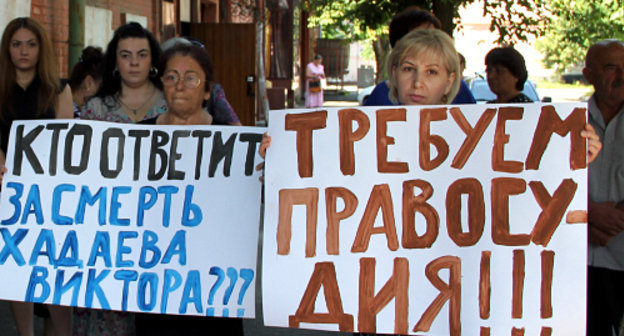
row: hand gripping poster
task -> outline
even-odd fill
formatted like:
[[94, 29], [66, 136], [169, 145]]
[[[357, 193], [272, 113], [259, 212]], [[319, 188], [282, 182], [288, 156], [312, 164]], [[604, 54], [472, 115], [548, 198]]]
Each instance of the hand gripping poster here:
[[151, 126], [68, 120], [14, 121], [11, 133], [0, 202], [0, 295], [2, 299], [125, 311], [188, 315], [253, 318], [255, 314], [256, 261], [261, 195], [260, 173], [252, 169], [262, 159], [256, 154], [265, 129], [251, 127]]
[[263, 312], [266, 325], [273, 326], [369, 333], [437, 335], [585, 335], [587, 184], [587, 142], [580, 135], [586, 121], [585, 104], [537, 104], [404, 107], [366, 107], [271, 111], [268, 132], [272, 139], [266, 158], [264, 239], [263, 244]]

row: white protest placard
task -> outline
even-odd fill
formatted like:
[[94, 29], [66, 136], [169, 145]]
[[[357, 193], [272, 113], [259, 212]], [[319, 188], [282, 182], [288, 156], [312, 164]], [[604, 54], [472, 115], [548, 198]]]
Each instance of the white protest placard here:
[[248, 127], [184, 126], [152, 126], [68, 120], [15, 121], [12, 127], [1, 197], [0, 241], [0, 298], [4, 299], [139, 312], [251, 318], [255, 316], [256, 259], [261, 199], [260, 174], [253, 168], [262, 159], [256, 154], [265, 129]]
[[266, 158], [264, 239], [263, 244], [263, 315], [268, 326], [377, 333], [451, 335], [585, 335], [586, 228], [587, 188], [586, 168], [586, 140], [579, 136], [586, 119], [586, 104], [537, 104], [358, 108], [271, 111], [268, 133], [273, 138]]

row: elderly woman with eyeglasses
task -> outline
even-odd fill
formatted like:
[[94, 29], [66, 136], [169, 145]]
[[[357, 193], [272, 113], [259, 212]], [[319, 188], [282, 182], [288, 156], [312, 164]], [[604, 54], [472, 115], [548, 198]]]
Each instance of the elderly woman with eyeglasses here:
[[[159, 70], [162, 74], [161, 80], [164, 88], [164, 96], [168, 106], [168, 110], [156, 117], [142, 121], [141, 124], [171, 125], [207, 125], [212, 123], [212, 116], [204, 110], [205, 103], [209, 100], [213, 78], [213, 67], [210, 59], [205, 50], [195, 45], [177, 44], [171, 48], [166, 50], [161, 58]], [[148, 314], [149, 313], [136, 314], [136, 336], [161, 335], [207, 335], [224, 329], [227, 335], [243, 335], [242, 319]]]
[[213, 66], [208, 54], [200, 46], [178, 44], [164, 52], [160, 62], [160, 68], [162, 75], [161, 80], [164, 88], [163, 93], [169, 109], [157, 117], [141, 122], [147, 124], [174, 125], [207, 125], [212, 123], [212, 116], [204, 110], [204, 104], [210, 97], [211, 84], [213, 79]]

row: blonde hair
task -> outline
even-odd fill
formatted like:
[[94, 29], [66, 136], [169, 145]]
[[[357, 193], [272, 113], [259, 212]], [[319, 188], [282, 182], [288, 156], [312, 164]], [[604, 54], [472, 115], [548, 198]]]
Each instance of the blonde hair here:
[[436, 57], [442, 59], [442, 63], [449, 75], [455, 72], [455, 79], [448, 94], [447, 93], [444, 103], [450, 103], [455, 97], [459, 89], [461, 79], [459, 73], [459, 58], [452, 39], [443, 31], [435, 29], [416, 29], [406, 35], [398, 41], [388, 58], [386, 65], [387, 72], [389, 75], [389, 98], [394, 104], [398, 103], [398, 84], [393, 71], [408, 57], [413, 57], [417, 58], [424, 53], [428, 53], [432, 54]]

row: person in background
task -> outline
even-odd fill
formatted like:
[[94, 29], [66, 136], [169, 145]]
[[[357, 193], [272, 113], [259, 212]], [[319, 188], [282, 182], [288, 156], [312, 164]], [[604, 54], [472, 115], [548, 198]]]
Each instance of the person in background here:
[[464, 77], [464, 73], [466, 66], [466, 60], [462, 53], [458, 53], [459, 59], [460, 71], [459, 69], [460, 78], [463, 79]]
[[324, 96], [321, 79], [325, 77], [324, 67], [322, 64], [322, 55], [316, 55], [313, 61], [307, 64], [306, 69], [306, 83], [305, 106], [308, 108], [320, 107], [323, 106], [324, 100]]
[[[81, 119], [97, 120], [126, 123], [134, 123], [153, 118], [166, 111], [167, 105], [160, 88], [161, 84], [156, 66], [161, 53], [160, 46], [152, 34], [136, 22], [131, 22], [117, 28], [112, 39], [108, 44], [105, 54], [102, 84], [95, 95], [87, 101], [81, 113]], [[125, 336], [133, 336], [135, 332], [135, 324], [134, 313], [94, 309], [88, 309], [76, 308], [74, 316], [74, 336], [108, 335]]]
[[[211, 125], [213, 116], [205, 112], [205, 104], [210, 98], [214, 72], [211, 60], [205, 50], [198, 46], [185, 44], [176, 44], [164, 52], [159, 68], [162, 74], [161, 78], [164, 88], [164, 95], [169, 108], [166, 112], [156, 117], [141, 122], [142, 124], [163, 125]], [[136, 315], [137, 336], [157, 335], [162, 336], [222, 334], [222, 335], [243, 336], [243, 329], [242, 320], [235, 318], [223, 318], [168, 315], [142, 313]]]
[[[413, 30], [420, 29], [441, 29], [440, 21], [432, 14], [428, 11], [418, 8], [420, 7], [412, 6], [394, 16], [389, 25], [389, 38], [391, 47], [394, 48], [397, 42], [408, 33]], [[387, 80], [376, 85], [374, 89], [363, 104], [365, 106], [381, 106], [396, 105], [389, 99], [389, 85]], [[476, 102], [466, 83], [460, 78], [459, 89], [454, 97], [445, 104], [474, 104]]]
[[523, 56], [516, 50], [512, 47], [499, 47], [490, 50], [486, 56], [485, 60], [487, 81], [491, 91], [498, 97], [494, 100], [488, 101], [488, 103], [526, 103], [533, 102], [529, 97], [522, 93], [528, 74]]
[[160, 89], [161, 85], [156, 66], [161, 53], [160, 46], [152, 34], [138, 23], [131, 22], [119, 27], [107, 47], [105, 54], [102, 84], [94, 97], [88, 100], [83, 109], [81, 118], [87, 119], [129, 123], [134, 123], [157, 116], [166, 110], [166, 105]]
[[[71, 89], [60, 79], [53, 47], [43, 27], [34, 19], [27, 17], [20, 17], [9, 22], [4, 31], [0, 45], [0, 72], [3, 76], [0, 80], [0, 139], [2, 166], [4, 166], [4, 154], [7, 150], [10, 128], [14, 120], [73, 118]], [[71, 335], [72, 323], [72, 307], [48, 305], [35, 305], [29, 302], [10, 302], [18, 333], [23, 336], [30, 336], [34, 334], [33, 316], [35, 311], [45, 317], [45, 327], [46, 335]]]
[[68, 81], [72, 91], [74, 106], [74, 118], [80, 118], [80, 113], [87, 99], [94, 95], [97, 91], [102, 81], [101, 67], [103, 63], [104, 57], [102, 50], [98, 47], [89, 46], [84, 49], [78, 62], [73, 68]]
[[[382, 85], [388, 85], [388, 95], [391, 105], [440, 105], [445, 104], [459, 91], [460, 81], [458, 76], [459, 64], [458, 56], [452, 40], [446, 33], [436, 29], [415, 29], [405, 35], [392, 50], [385, 66], [390, 79]], [[271, 140], [270, 135], [264, 134], [259, 150], [260, 157], [264, 158], [266, 151], [270, 146]], [[260, 163], [255, 169], [264, 169], [264, 164]]]
[[[242, 125], [236, 113], [226, 98], [225, 92], [223, 88], [220, 84], [213, 81], [211, 87], [210, 98], [205, 105], [205, 109], [212, 117], [212, 124], [219, 125], [233, 125], [238, 126]], [[161, 48], [164, 52], [170, 48], [178, 44], [196, 45], [205, 50], [205, 46], [201, 42], [194, 38], [190, 37], [175, 37], [164, 42], [161, 46]]]
[[589, 245], [587, 287], [587, 335], [618, 335], [624, 311], [624, 233], [624, 158], [622, 148], [624, 141], [624, 42], [615, 40], [605, 40], [593, 44], [587, 52], [583, 74], [595, 90], [588, 103], [589, 121], [595, 128], [604, 142], [604, 149], [589, 166], [589, 210], [588, 233]]
[[[386, 68], [389, 78], [389, 98], [393, 105], [440, 105], [447, 104], [451, 97], [455, 96], [460, 87], [459, 70], [459, 58], [452, 39], [445, 33], [440, 30], [428, 29], [417, 29], [411, 31], [399, 41], [390, 54], [387, 61]], [[593, 161], [601, 149], [602, 145], [597, 134], [591, 125], [587, 124], [581, 135], [589, 140], [588, 161]], [[265, 134], [259, 152], [262, 158], [271, 142], [270, 136]], [[263, 169], [262, 163], [256, 168]]]

